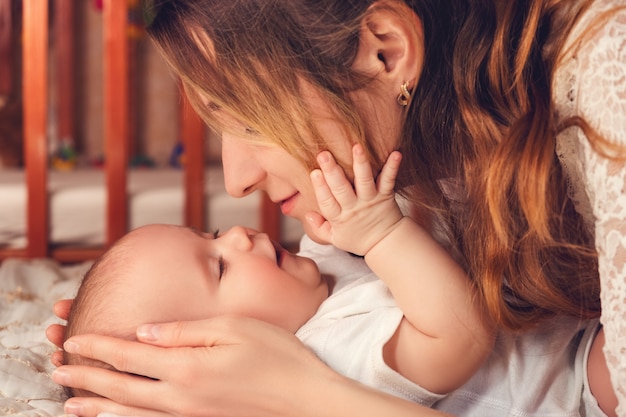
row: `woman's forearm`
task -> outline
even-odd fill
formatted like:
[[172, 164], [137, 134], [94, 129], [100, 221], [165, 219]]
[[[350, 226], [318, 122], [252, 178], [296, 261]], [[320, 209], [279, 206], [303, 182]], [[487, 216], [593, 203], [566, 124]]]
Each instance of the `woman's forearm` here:
[[311, 381], [311, 386], [304, 390], [308, 397], [301, 400], [300, 406], [295, 408], [293, 413], [288, 413], [287, 416], [310, 417], [345, 417], [349, 416], [370, 417], [390, 416], [397, 417], [445, 417], [450, 415], [410, 401], [375, 390], [358, 382], [329, 371], [333, 373], [326, 378]]

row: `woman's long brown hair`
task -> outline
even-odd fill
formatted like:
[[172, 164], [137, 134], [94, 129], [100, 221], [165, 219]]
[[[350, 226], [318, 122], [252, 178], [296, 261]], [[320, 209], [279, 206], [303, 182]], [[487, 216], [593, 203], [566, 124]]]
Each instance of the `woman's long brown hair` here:
[[[453, 2], [460, 7], [448, 15], [450, 20], [441, 19], [444, 14], [434, 6], [429, 27], [432, 36], [441, 40], [425, 59], [432, 78], [441, 81], [433, 85], [420, 82], [415, 99], [418, 105], [411, 109], [412, 123], [407, 123], [405, 136], [408, 150], [404, 154], [418, 155], [421, 160], [412, 167], [415, 174], [406, 181], [418, 186], [409, 188], [414, 201], [420, 201], [420, 195], [428, 195], [436, 214], [447, 217], [458, 250], [461, 254], [491, 317], [502, 326], [514, 330], [527, 328], [550, 316], [561, 314], [585, 318], [598, 317], [600, 312], [598, 265], [592, 235], [567, 194], [567, 184], [555, 151], [557, 133], [565, 127], [558, 126], [552, 95], [553, 77], [567, 37], [590, 2], [513, 0], [508, 2], [490, 1]], [[453, 198], [442, 198], [435, 181], [453, 177], [459, 185]], [[566, 122], [592, 132], [584, 120], [577, 119]], [[415, 8], [423, 7], [425, 1], [415, 0]], [[422, 186], [424, 176], [431, 179]], [[441, 89], [450, 79], [449, 88]]]
[[[557, 125], [552, 94], [553, 77], [570, 30], [589, 6], [590, 1], [528, 0], [380, 0], [376, 4], [405, 14], [410, 6], [423, 22], [426, 47], [424, 67], [409, 110], [399, 146], [405, 157], [397, 189], [414, 203], [416, 219], [435, 233], [444, 233], [447, 246], [469, 273], [489, 316], [500, 325], [511, 330], [524, 329], [558, 313], [587, 319], [600, 314], [598, 264], [592, 236], [567, 195], [567, 184], [555, 152], [556, 134], [572, 124], [583, 129], [591, 139], [601, 141], [584, 120], [576, 118]], [[317, 133], [299, 94], [298, 80], [303, 78], [321, 92], [342, 119], [351, 138], [364, 144], [377, 167], [384, 157], [368, 139], [349, 93], [369, 80], [352, 70], [362, 21], [372, 9], [373, 0], [152, 0], [148, 9], [150, 34], [180, 76], [206, 121], [217, 125], [200, 96], [238, 116], [242, 121], [313, 167], [314, 155], [326, 145]], [[305, 138], [301, 135], [303, 127], [310, 132]]]

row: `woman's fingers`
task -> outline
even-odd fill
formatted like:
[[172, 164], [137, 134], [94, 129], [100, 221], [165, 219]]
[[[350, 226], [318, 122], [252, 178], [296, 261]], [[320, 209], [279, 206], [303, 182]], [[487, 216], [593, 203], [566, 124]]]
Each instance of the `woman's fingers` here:
[[250, 337], [255, 335], [262, 331], [265, 335], [268, 330], [275, 332], [284, 332], [284, 330], [261, 321], [244, 317], [224, 316], [219, 316], [203, 320], [141, 325], [137, 332], [137, 337], [141, 341], [162, 347], [213, 347], [225, 345], [234, 345], [250, 340]]
[[[114, 371], [83, 366], [62, 366], [53, 373], [54, 382], [91, 391], [109, 399], [77, 398], [68, 401], [67, 405], [80, 403], [83, 411], [76, 414], [91, 416], [103, 411], [123, 415], [138, 415], [152, 417], [171, 416], [264, 415], [289, 415], [282, 412], [276, 412], [276, 404], [282, 407], [285, 392], [303, 380], [315, 380], [330, 371], [291, 332], [254, 319], [224, 316], [195, 322], [162, 324], [141, 326], [137, 332], [141, 340], [148, 341], [153, 345], [138, 342], [118, 341], [106, 337], [90, 335], [73, 337], [74, 346], [67, 345], [65, 349], [109, 363], [135, 375], [130, 375]], [[145, 378], [136, 375], [147, 375], [156, 379]], [[272, 375], [272, 381], [268, 385], [268, 375]], [[268, 412], [268, 403], [272, 411]]]
[[165, 375], [159, 371], [177, 359], [173, 355], [161, 348], [142, 343], [105, 336], [92, 334], [72, 336], [64, 345], [65, 350], [70, 353], [79, 355], [83, 357], [99, 360], [112, 366], [117, 370], [134, 374], [141, 375], [156, 379], [162, 379]]
[[[52, 324], [46, 328], [46, 338], [57, 347], [61, 348], [65, 337], [66, 326], [59, 324]], [[73, 300], [71, 299], [64, 299], [56, 302], [53, 307], [54, 314], [64, 320], [68, 320]], [[62, 351], [56, 351], [51, 356], [51, 363], [56, 366], [61, 366], [63, 363], [63, 355]]]
[[51, 343], [60, 348], [61, 348], [64, 340], [65, 329], [66, 327], [62, 325], [58, 324], [53, 324], [48, 326], [46, 330], [46, 336]]
[[133, 407], [121, 405], [105, 398], [89, 397], [91, 398], [70, 398], [65, 404], [65, 413], [72, 415], [77, 415], [83, 417], [96, 417], [131, 416], [154, 417], [164, 417], [173, 416], [171, 414], [154, 410]]
[[[86, 398], [75, 398], [66, 404], [66, 411], [79, 415], [95, 415], [100, 411], [104, 410], [103, 406], [107, 405], [106, 411], [117, 413], [130, 408], [153, 409], [168, 409], [164, 399], [166, 392], [166, 384], [160, 381], [101, 368], [78, 366], [63, 366], [55, 370], [52, 375], [54, 382], [66, 386], [88, 390], [109, 400]], [[79, 406], [83, 410], [76, 410]], [[132, 414], [120, 414], [124, 415], [134, 415]]]
[[53, 308], [54, 313], [61, 319], [66, 320], [69, 318], [71, 308], [73, 301], [72, 299], [65, 299], [57, 301], [54, 305]]
[[51, 354], [50, 360], [52, 364], [56, 367], [62, 366], [64, 363], [63, 351], [59, 350], [57, 350]]

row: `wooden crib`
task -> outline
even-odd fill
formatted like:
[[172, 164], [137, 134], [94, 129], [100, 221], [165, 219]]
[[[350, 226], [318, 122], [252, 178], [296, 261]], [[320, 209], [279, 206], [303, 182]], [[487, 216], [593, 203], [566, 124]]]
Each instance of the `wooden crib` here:
[[[27, 190], [26, 232], [27, 242], [25, 248], [0, 248], [0, 260], [10, 257], [33, 258], [53, 258], [61, 262], [75, 262], [94, 258], [129, 230], [127, 182], [129, 157], [130, 124], [129, 81], [128, 73], [129, 61], [127, 29], [128, 23], [128, 0], [104, 0], [103, 6], [104, 48], [104, 149], [106, 160], [104, 165], [107, 201], [105, 212], [105, 241], [102, 247], [94, 248], [72, 247], [54, 248], [50, 243], [50, 210], [48, 194], [48, 171], [49, 155], [47, 147], [48, 99], [48, 43], [50, 37], [48, 23], [50, 12], [47, 0], [23, 1], [23, 113], [25, 178]], [[204, 186], [205, 176], [204, 128], [201, 120], [183, 98], [180, 113], [180, 134], [185, 147], [184, 184], [184, 224], [204, 230], [206, 225]], [[58, 90], [63, 92], [59, 97], [57, 109], [59, 136], [71, 135], [72, 123], [71, 91], [74, 83], [71, 66], [72, 48], [72, 24], [72, 0], [54, 0], [55, 46], [58, 56], [57, 76]], [[280, 210], [264, 196], [259, 208], [260, 228], [276, 240], [280, 240]]]

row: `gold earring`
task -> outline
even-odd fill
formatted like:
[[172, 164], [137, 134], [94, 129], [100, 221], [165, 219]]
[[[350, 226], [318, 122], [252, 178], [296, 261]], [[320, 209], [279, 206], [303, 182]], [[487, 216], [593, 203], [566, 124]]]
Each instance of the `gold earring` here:
[[398, 105], [399, 104], [402, 106], [407, 106], [411, 97], [411, 93], [408, 89], [409, 85], [409, 81], [405, 81], [400, 87], [401, 91], [397, 98]]

